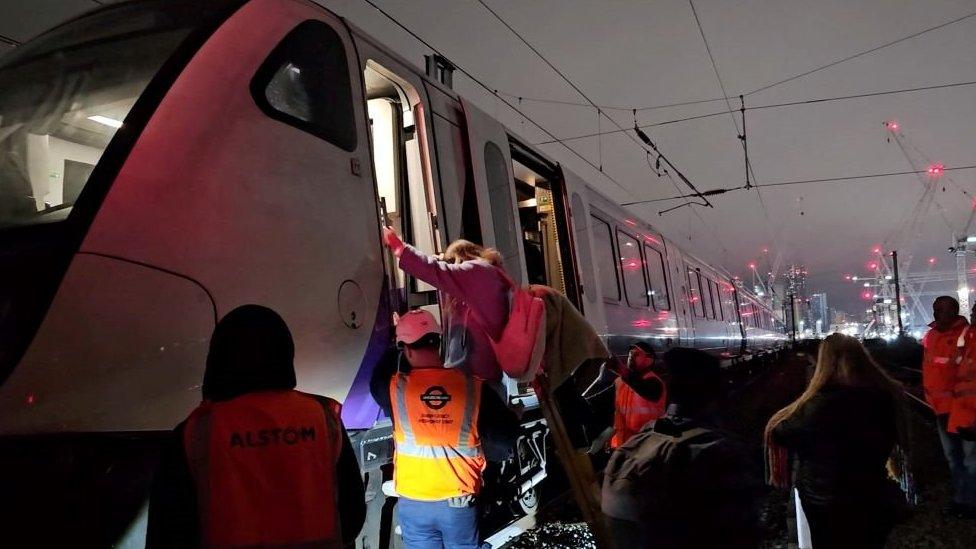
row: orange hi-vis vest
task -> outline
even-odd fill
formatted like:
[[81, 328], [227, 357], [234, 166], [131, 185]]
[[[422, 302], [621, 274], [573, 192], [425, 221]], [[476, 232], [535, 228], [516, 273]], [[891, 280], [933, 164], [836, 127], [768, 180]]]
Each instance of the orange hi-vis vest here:
[[390, 389], [393, 413], [395, 446], [394, 463], [394, 484], [397, 494], [412, 500], [435, 501], [479, 493], [486, 464], [477, 429], [481, 392], [481, 382], [459, 370], [439, 368], [419, 368], [406, 374], [398, 373], [391, 378]]
[[[640, 431], [647, 422], [664, 416], [666, 412], [667, 395], [665, 389], [657, 401], [649, 401], [642, 397], [621, 379], [619, 378], [615, 381], [616, 387], [614, 426], [613, 436], [610, 441], [610, 447], [616, 449]], [[642, 377], [646, 380], [660, 377], [648, 370]]]
[[959, 355], [958, 366], [947, 430], [951, 432], [958, 432], [958, 428], [971, 429], [976, 428], [976, 328], [966, 327], [958, 338]]
[[291, 390], [274, 390], [241, 395], [225, 402], [204, 401], [186, 420], [183, 436], [189, 468], [196, 487], [201, 530], [201, 546], [210, 548], [299, 546], [306, 547], [339, 548], [342, 544], [337, 503], [336, 467], [343, 443], [338, 403]]
[[[922, 369], [923, 377], [923, 385], [926, 401], [930, 404], [937, 415], [949, 414], [952, 403], [957, 370], [956, 357], [958, 339], [962, 331], [968, 324], [964, 318], [958, 317], [949, 329], [944, 332], [939, 332], [933, 327], [928, 331], [923, 339], [924, 352]], [[934, 322], [929, 326], [935, 326]]]

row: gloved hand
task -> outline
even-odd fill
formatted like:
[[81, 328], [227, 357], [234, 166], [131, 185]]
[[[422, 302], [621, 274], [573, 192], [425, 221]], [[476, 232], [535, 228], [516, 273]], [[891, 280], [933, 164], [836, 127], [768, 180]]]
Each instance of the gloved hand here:
[[405, 245], [392, 228], [388, 227], [382, 227], [382, 243], [393, 252], [395, 256], [399, 257], [401, 254]]

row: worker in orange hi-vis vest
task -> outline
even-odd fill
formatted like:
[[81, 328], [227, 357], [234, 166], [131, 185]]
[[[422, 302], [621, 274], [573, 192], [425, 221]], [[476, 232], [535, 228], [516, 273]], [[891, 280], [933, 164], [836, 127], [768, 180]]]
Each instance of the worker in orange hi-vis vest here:
[[615, 382], [616, 391], [615, 402], [614, 433], [610, 441], [610, 449], [616, 449], [638, 432], [650, 421], [665, 416], [667, 404], [667, 394], [664, 381], [653, 370], [656, 357], [653, 347], [644, 342], [637, 342], [630, 347], [628, 357], [628, 371], [625, 375], [643, 386], [643, 396], [636, 391], [622, 378], [618, 378]]
[[630, 345], [626, 367], [618, 360], [614, 359], [604, 364], [596, 378], [583, 393], [583, 397], [589, 401], [594, 401], [603, 395], [607, 395], [610, 388], [614, 387], [614, 418], [612, 428], [604, 432], [590, 448], [594, 452], [606, 449], [608, 436], [610, 449], [616, 449], [638, 432], [650, 421], [664, 416], [667, 411], [667, 396], [666, 383], [656, 371], [656, 354], [652, 346], [645, 342], [636, 342]]
[[[959, 305], [957, 300], [950, 296], [940, 296], [933, 303], [933, 321], [922, 342], [924, 349], [922, 369], [925, 398], [935, 413], [938, 434], [949, 466], [953, 485], [953, 501], [946, 510], [950, 514], [957, 515], [965, 512], [968, 506], [966, 463], [963, 440], [958, 434], [949, 430], [949, 417], [953, 402], [958, 370], [958, 342], [963, 330], [969, 325], [966, 319], [959, 315]], [[976, 456], [969, 456], [970, 464]]]
[[964, 328], [957, 342], [957, 360], [958, 366], [947, 426], [948, 435], [956, 437], [955, 444], [954, 458], [950, 459], [954, 488], [955, 514], [968, 518], [976, 518], [976, 329], [973, 325], [976, 321], [976, 305], [974, 305], [970, 317], [970, 325]]
[[[511, 457], [518, 430], [518, 420], [493, 390], [463, 370], [445, 367], [440, 353], [441, 329], [431, 312], [419, 309], [408, 312], [396, 320], [396, 342], [400, 352], [390, 364], [379, 364], [370, 387], [377, 402], [393, 416], [395, 446], [393, 490], [398, 497], [397, 515], [404, 545], [409, 548], [480, 548], [476, 499], [482, 487], [482, 475], [487, 461]], [[489, 444], [483, 435], [490, 435]]]
[[211, 339], [202, 389], [203, 401], [176, 430], [172, 445], [164, 453], [152, 487], [146, 547], [194, 547], [217, 548], [248, 547], [306, 547], [339, 548], [354, 542], [365, 519], [365, 499], [358, 463], [340, 419], [338, 402], [324, 397], [295, 391], [294, 344], [284, 319], [266, 307], [247, 305], [232, 310], [217, 325]]

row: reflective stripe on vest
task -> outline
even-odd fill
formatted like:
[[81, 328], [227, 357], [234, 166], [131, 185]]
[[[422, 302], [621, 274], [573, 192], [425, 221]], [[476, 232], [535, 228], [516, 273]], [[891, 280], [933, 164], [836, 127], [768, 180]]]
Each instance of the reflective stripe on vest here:
[[[639, 431], [650, 421], [665, 415], [667, 399], [666, 390], [663, 390], [661, 395], [657, 401], [648, 401], [642, 397], [621, 379], [615, 381], [616, 387], [614, 426], [614, 432], [610, 442], [610, 447], [615, 449], [623, 444]], [[643, 376], [644, 380], [655, 378], [661, 379], [652, 372], [648, 372]]]
[[962, 334], [957, 345], [960, 349], [956, 382], [947, 427], [950, 432], [956, 432], [960, 429], [976, 429], [976, 330], [967, 330]]
[[342, 434], [337, 402], [329, 401], [325, 407], [318, 398], [295, 391], [268, 391], [242, 395], [230, 400], [218, 402], [204, 401], [189, 417], [184, 425], [183, 441], [190, 470], [196, 489], [203, 547], [292, 546], [332, 548], [341, 546], [336, 487], [336, 466], [342, 447]]
[[486, 464], [477, 431], [478, 409], [480, 404], [481, 382], [456, 369], [439, 369], [415, 369], [410, 374], [396, 374], [390, 383], [391, 399], [393, 403], [395, 450], [394, 463], [394, 479], [397, 493], [407, 498], [425, 501], [436, 501], [464, 495], [477, 494], [481, 486], [481, 474]]
[[951, 409], [958, 365], [955, 359], [958, 352], [957, 346], [961, 335], [967, 324], [960, 319], [948, 330], [942, 333], [931, 328], [923, 339], [924, 353], [922, 369], [923, 373], [923, 385], [926, 399], [933, 408], [936, 414], [948, 414]]

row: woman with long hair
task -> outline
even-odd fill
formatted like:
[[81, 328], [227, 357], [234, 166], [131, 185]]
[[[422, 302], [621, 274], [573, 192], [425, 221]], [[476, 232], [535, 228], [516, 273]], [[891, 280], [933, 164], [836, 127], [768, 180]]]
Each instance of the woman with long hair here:
[[437, 288], [442, 294], [441, 301], [445, 326], [445, 365], [449, 367], [462, 367], [481, 379], [491, 382], [501, 381], [501, 372], [488, 338], [499, 339], [509, 316], [509, 294], [513, 284], [502, 268], [502, 256], [496, 251], [465, 240], [457, 240], [450, 244], [441, 258], [427, 255], [411, 246], [404, 244], [391, 228], [383, 228], [383, 242], [399, 259], [399, 267], [405, 272]]
[[907, 476], [904, 454], [907, 444], [907, 418], [904, 407], [902, 386], [881, 369], [857, 339], [841, 334], [832, 334], [822, 342], [814, 374], [806, 390], [792, 403], [772, 416], [765, 430], [769, 467], [769, 482], [775, 486], [789, 486], [788, 456], [794, 457], [796, 462], [794, 483], [809, 524], [814, 548], [819, 549], [882, 549], [900, 508], [905, 505], [905, 497], [888, 475]]

